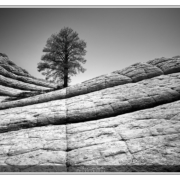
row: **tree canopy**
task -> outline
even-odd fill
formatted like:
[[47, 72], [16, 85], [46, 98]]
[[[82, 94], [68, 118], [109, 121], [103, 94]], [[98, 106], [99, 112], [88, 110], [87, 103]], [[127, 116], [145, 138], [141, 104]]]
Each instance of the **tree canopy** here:
[[84, 57], [86, 54], [86, 42], [83, 41], [85, 40], [80, 40], [78, 36], [78, 33], [74, 31], [70, 28], [69, 27], [65, 27], [59, 31], [59, 33], [52, 34], [50, 38], [48, 38], [48, 39], [44, 48], [43, 47], [43, 52], [45, 52], [45, 54], [41, 57], [41, 61], [38, 65], [38, 71], [41, 72], [42, 70], [42, 74], [46, 76], [46, 80], [52, 81], [58, 83], [64, 87], [67, 87], [71, 79], [71, 77], [79, 73], [80, 72], [84, 72], [85, 70], [86, 69], [82, 67], [82, 64], [86, 63], [86, 59], [85, 61]]

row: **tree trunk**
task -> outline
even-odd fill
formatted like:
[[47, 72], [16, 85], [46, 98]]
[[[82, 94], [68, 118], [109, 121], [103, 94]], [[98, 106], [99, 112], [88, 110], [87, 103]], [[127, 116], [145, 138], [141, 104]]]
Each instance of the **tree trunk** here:
[[65, 88], [68, 87], [68, 79], [67, 72], [64, 77], [64, 83], [63, 87]]
[[66, 53], [65, 57], [65, 61], [64, 74], [64, 83], [63, 87], [65, 88], [68, 87], [68, 57]]

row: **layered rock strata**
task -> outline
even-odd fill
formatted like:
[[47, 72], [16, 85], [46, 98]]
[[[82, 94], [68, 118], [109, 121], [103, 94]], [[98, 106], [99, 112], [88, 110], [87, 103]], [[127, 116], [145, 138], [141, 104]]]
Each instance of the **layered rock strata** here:
[[37, 79], [32, 76], [25, 70], [21, 68], [16, 65], [11, 61], [10, 61], [8, 57], [6, 57], [0, 56], [0, 95], [2, 96], [6, 95], [11, 96], [17, 96], [21, 93], [24, 92], [50, 90], [54, 88], [56, 88], [57, 85], [52, 83], [47, 82], [43, 80]]
[[67, 124], [67, 146], [68, 150], [67, 155], [67, 162], [71, 171], [106, 171], [147, 171], [149, 167], [153, 172], [173, 170], [175, 171], [180, 170], [180, 121], [180, 101], [175, 101], [177, 102], [170, 103], [152, 108], [109, 118], [101, 119], [97, 121], [92, 121], [81, 123]]
[[25, 100], [22, 100], [14, 102], [7, 102], [0, 105], [0, 109], [9, 108], [33, 104], [45, 102], [58, 99], [63, 99], [67, 98], [84, 94], [87, 94], [91, 92], [97, 91], [111, 87], [112, 87], [129, 83], [135, 83], [142, 80], [147, 79], [172, 72], [175, 73], [180, 71], [180, 66], [179, 59], [177, 58], [175, 59], [161, 59], [157, 60], [157, 59], [149, 61], [147, 62], [149, 63], [137, 63], [133, 65], [122, 70], [111, 72], [113, 73], [103, 75], [76, 85], [71, 86], [65, 89], [58, 90], [53, 92], [46, 93], [45, 95], [40, 95], [35, 97], [31, 97]]
[[[149, 61], [146, 63], [137, 63], [127, 68], [86, 81], [82, 83], [59, 90], [54, 91], [57, 85], [40, 80], [33, 77], [26, 71], [18, 67], [6, 57], [1, 56], [0, 67], [0, 142], [0, 171], [41, 172], [95, 172], [135, 172], [150, 171], [154, 172], [169, 171], [180, 171], [180, 125], [179, 121], [180, 117], [180, 60], [178, 56], [173, 58], [162, 58]], [[7, 100], [11, 97], [19, 97], [20, 94], [38, 91], [39, 90], [45, 93], [21, 99]]]

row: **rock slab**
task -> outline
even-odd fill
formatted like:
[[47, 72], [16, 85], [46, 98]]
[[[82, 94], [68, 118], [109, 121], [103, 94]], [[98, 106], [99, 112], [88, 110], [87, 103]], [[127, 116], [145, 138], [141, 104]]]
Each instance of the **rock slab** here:
[[[57, 85], [36, 78], [32, 76], [25, 70], [17, 66], [6, 56], [0, 53], [0, 172], [180, 172], [180, 64], [180, 60], [179, 56], [171, 58], [159, 58], [143, 63], [137, 63], [124, 69], [115, 71], [67, 88], [56, 90]], [[22, 94], [31, 94], [34, 96], [21, 98]], [[36, 96], [37, 91], [42, 92]]]

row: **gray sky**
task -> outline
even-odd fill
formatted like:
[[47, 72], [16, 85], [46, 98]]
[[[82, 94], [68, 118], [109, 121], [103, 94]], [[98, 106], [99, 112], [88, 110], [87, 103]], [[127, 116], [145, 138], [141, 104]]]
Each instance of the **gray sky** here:
[[45, 45], [48, 38], [54, 33], [67, 26], [78, 32], [80, 39], [86, 40], [87, 46], [87, 52], [86, 56], [87, 62], [84, 66], [87, 70], [85, 73], [81, 73], [72, 78], [72, 84], [76, 84], [103, 74], [109, 73], [113, 71], [121, 69], [138, 62], [145, 62], [151, 59], [162, 57], [171, 57], [176, 55], [180, 55], [180, 9], [176, 8], [161, 8], [163, 9], [155, 8], [154, 9], [148, 8], [108, 8], [100, 9], [94, 8], [92, 9], [82, 8], [30, 9], [5, 9], [0, 9], [0, 52], [8, 54], [6, 55], [19, 66], [26, 69], [32, 75], [39, 78], [46, 78], [37, 71], [37, 64], [40, 60], [43, 54], [42, 50]]

